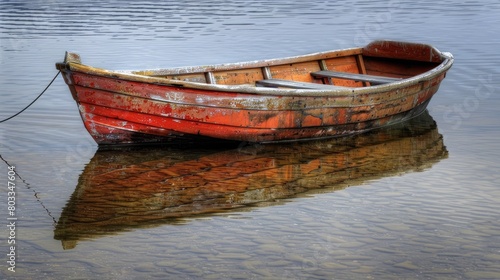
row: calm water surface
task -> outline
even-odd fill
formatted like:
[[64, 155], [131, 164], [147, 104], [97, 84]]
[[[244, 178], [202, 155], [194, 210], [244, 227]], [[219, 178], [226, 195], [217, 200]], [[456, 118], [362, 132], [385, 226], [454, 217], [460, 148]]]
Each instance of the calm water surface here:
[[429, 107], [429, 114], [403, 125], [347, 139], [277, 146], [237, 144], [233, 147], [190, 146], [100, 151], [85, 130], [65, 83], [59, 78], [41, 99], [21, 115], [0, 125], [1, 221], [8, 225], [7, 193], [8, 165], [16, 167], [16, 272], [8, 271], [8, 227], [0, 229], [0, 279], [235, 279], [500, 279], [500, 144], [500, 88], [500, 3], [496, 1], [390, 1], [381, 4], [370, 1], [317, 1], [311, 4], [301, 1], [213, 1], [200, 6], [197, 1], [169, 1], [169, 5], [145, 1], [0, 1], [0, 119], [10, 116], [32, 101], [56, 73], [54, 63], [63, 59], [65, 50], [79, 51], [85, 63], [111, 69], [128, 69], [196, 65], [262, 59], [364, 45], [374, 39], [395, 39], [429, 43], [455, 55], [455, 63]]

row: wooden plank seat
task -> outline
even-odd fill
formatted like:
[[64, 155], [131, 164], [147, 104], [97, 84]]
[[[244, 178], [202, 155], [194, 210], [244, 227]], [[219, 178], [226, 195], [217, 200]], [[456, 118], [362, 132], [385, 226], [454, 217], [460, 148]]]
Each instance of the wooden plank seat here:
[[256, 86], [271, 87], [284, 87], [296, 89], [314, 89], [325, 90], [330, 89], [341, 88], [340, 87], [332, 85], [321, 84], [305, 82], [301, 82], [279, 79], [266, 79], [262, 80], [256, 81]]
[[321, 70], [323, 71], [312, 72], [311, 75], [316, 78], [336, 78], [352, 80], [365, 82], [369, 82], [375, 85], [378, 84], [384, 84], [394, 82], [401, 80], [400, 78], [385, 77], [363, 74], [359, 74], [343, 72], [334, 71], [326, 70]]

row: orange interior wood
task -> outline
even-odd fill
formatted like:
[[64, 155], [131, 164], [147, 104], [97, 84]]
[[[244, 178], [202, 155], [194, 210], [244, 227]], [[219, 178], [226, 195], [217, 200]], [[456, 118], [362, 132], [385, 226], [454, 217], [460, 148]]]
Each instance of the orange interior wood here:
[[171, 75], [163, 76], [168, 79], [179, 80], [185, 81], [202, 83], [206, 83], [207, 81], [205, 77], [204, 73], [196, 73], [192, 74], [176, 75]]
[[[351, 73], [364, 74], [385, 75], [391, 77], [390, 72], [400, 72], [400, 69], [395, 68], [387, 73], [376, 70], [386, 67], [386, 65], [397, 67], [401, 63], [388, 63], [385, 59], [375, 58], [374, 57], [367, 59], [369, 66], [365, 66], [365, 60], [359, 51], [339, 54], [333, 57], [318, 57], [312, 60], [293, 63], [287, 63], [268, 66], [271, 78], [288, 80], [299, 82], [308, 82], [330, 84], [349, 87], [358, 87], [369, 86], [369, 83], [337, 78], [314, 79], [309, 73], [322, 70], [331, 70]], [[267, 78], [262, 67], [253, 68], [233, 69], [212, 72], [215, 84], [226, 85], [255, 84], [255, 82]], [[167, 78], [192, 82], [209, 83], [206, 73], [198, 73], [168, 75], [163, 77]]]
[[254, 84], [255, 81], [264, 79], [264, 77], [261, 68], [253, 68], [251, 69], [246, 69], [226, 71], [214, 72], [213, 74], [217, 84], [229, 85], [248, 84]]
[[[355, 56], [347, 56], [345, 57], [339, 57], [331, 59], [325, 60], [327, 70], [332, 70], [342, 72], [356, 73], [357, 74], [362, 73], [359, 68], [357, 60]], [[362, 87], [364, 83], [351, 80], [332, 78], [332, 81], [334, 85], [350, 87]]]
[[283, 65], [271, 66], [270, 70], [273, 79], [283, 79], [301, 82], [318, 82], [318, 80], [313, 78], [310, 74], [312, 72], [321, 70], [317, 60], [312, 61], [298, 63], [288, 64]]
[[437, 66], [439, 63], [428, 62], [414, 61], [404, 61], [397, 59], [393, 59], [374, 57], [364, 56], [364, 63], [366, 68], [367, 74], [372, 75], [376, 75], [388, 77], [402, 78], [406, 78], [420, 74], [430, 70]]

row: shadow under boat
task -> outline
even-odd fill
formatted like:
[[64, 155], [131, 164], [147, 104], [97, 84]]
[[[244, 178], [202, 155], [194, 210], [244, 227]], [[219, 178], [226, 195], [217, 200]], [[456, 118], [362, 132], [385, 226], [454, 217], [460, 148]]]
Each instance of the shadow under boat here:
[[199, 217], [254, 207], [283, 203], [287, 199], [306, 194], [335, 191], [351, 185], [358, 185], [370, 180], [428, 168], [448, 155], [442, 136], [437, 129], [436, 123], [427, 112], [407, 122], [351, 137], [298, 143], [259, 145], [251, 144], [228, 148], [216, 147], [188, 148], [174, 147], [124, 148], [117, 151], [97, 151], [80, 176], [76, 189], [63, 210], [55, 229], [55, 239], [61, 240], [64, 249], [74, 248], [79, 240], [91, 239], [137, 228], [188, 222], [188, 218]]

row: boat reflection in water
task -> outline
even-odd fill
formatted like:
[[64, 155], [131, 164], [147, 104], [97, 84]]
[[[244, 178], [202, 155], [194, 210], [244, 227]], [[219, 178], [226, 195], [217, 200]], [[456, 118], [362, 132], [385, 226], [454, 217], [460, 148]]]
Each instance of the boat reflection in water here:
[[359, 185], [365, 181], [428, 168], [448, 154], [433, 118], [426, 112], [420, 116], [404, 123], [352, 137], [299, 143], [264, 145], [242, 145], [230, 149], [218, 147], [189, 148], [162, 147], [105, 151], [98, 151], [80, 176], [78, 185], [62, 213], [55, 230], [55, 239], [61, 240], [65, 249], [74, 248], [79, 240], [91, 239], [137, 228], [187, 222], [187, 217], [195, 217], [239, 209], [280, 203], [280, 199], [296, 197], [305, 193], [331, 192], [352, 185]]

